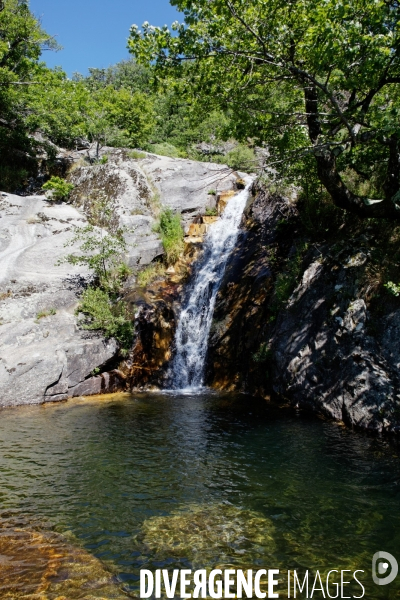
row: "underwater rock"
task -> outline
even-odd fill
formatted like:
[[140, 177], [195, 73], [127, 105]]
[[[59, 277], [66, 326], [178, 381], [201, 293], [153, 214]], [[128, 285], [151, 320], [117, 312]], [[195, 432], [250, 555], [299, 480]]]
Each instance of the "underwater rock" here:
[[271, 520], [256, 512], [221, 503], [212, 505], [191, 504], [173, 512], [169, 515], [152, 517], [144, 522], [137, 541], [144, 546], [143, 554], [147, 550], [161, 558], [171, 557], [188, 559], [195, 568], [211, 568], [225, 563], [250, 566], [257, 559], [269, 557], [275, 551], [275, 543], [273, 538], [274, 528]]
[[128, 598], [119, 587], [115, 577], [108, 571], [100, 561], [78, 546], [73, 545], [66, 538], [50, 530], [43, 529], [43, 524], [38, 524], [23, 518], [14, 517], [6, 519], [0, 518], [0, 597], [4, 600], [122, 600]]

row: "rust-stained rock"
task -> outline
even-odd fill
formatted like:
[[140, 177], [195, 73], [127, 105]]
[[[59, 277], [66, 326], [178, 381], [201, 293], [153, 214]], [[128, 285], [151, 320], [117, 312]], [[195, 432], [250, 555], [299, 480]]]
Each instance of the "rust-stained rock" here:
[[115, 578], [100, 561], [78, 546], [73, 544], [62, 536], [24, 518], [13, 517], [8, 519], [0, 518], [0, 596], [2, 600], [103, 600], [108, 599], [121, 600], [127, 597], [120, 589]]
[[172, 356], [172, 347], [176, 328], [175, 315], [171, 303], [158, 299], [141, 307], [135, 322], [135, 341], [129, 361], [126, 361], [126, 372], [132, 389], [149, 385], [160, 385], [165, 380], [167, 365]]
[[204, 224], [209, 225], [210, 225], [217, 221], [220, 218], [216, 215], [214, 216], [202, 216], [202, 220]]
[[207, 226], [204, 224], [198, 224], [194, 223], [189, 226], [188, 235], [191, 236], [197, 237], [202, 236], [207, 232]]
[[232, 190], [228, 190], [230, 191], [225, 191], [218, 194], [217, 199], [217, 206], [218, 214], [220, 215], [224, 210], [230, 198], [232, 198], [236, 193], [236, 191]]

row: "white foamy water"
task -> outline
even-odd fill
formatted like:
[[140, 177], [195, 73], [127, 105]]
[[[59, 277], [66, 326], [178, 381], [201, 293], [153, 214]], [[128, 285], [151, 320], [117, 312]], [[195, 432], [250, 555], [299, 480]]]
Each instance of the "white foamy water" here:
[[224, 274], [229, 257], [236, 243], [241, 219], [246, 203], [252, 181], [248, 178], [246, 188], [229, 200], [221, 218], [210, 226], [204, 242], [204, 253], [197, 267], [189, 288], [179, 319], [175, 339], [176, 353], [172, 363], [172, 388], [176, 390], [195, 390], [203, 387], [204, 371], [209, 336], [215, 304], [216, 296]]

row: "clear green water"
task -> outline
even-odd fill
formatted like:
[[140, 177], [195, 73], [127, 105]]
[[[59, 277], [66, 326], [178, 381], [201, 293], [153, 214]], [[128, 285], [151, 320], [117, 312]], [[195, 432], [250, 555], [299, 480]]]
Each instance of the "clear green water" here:
[[0, 511], [46, 520], [59, 532], [71, 532], [84, 548], [113, 567], [128, 591], [137, 590], [140, 568], [195, 568], [232, 564], [238, 567], [296, 569], [364, 569], [363, 583], [367, 585], [369, 598], [400, 598], [400, 579], [386, 587], [370, 586], [372, 554], [379, 550], [390, 552], [400, 560], [400, 462], [394, 445], [283, 409], [270, 409], [265, 403], [248, 398], [208, 393], [194, 396], [145, 394], [136, 396], [127, 395], [41, 407], [1, 410], [0, 415]]

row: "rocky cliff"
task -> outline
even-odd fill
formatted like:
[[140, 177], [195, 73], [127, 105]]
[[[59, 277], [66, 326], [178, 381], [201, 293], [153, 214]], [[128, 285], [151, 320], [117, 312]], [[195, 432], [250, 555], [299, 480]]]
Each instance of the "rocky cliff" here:
[[[201, 251], [202, 236], [215, 217], [203, 217], [207, 208], [216, 208], [217, 197], [207, 192], [217, 189], [221, 211], [238, 184], [238, 174], [220, 165], [141, 154], [136, 159], [126, 150], [102, 149], [108, 159], [92, 165], [83, 152], [60, 157], [60, 166], [68, 164], [69, 180], [75, 184], [71, 204], [53, 204], [41, 195], [23, 197], [2, 193], [0, 207], [0, 406], [63, 400], [73, 396], [101, 393], [123, 388], [163, 387], [166, 383], [180, 301], [193, 264]], [[207, 383], [217, 389], [241, 391], [265, 398], [274, 398], [354, 426], [377, 431], [400, 432], [400, 300], [383, 289], [382, 269], [387, 262], [398, 266], [398, 234], [385, 225], [349, 218], [314, 232], [305, 221], [305, 209], [296, 201], [255, 186], [244, 213], [238, 243], [229, 261], [217, 298], [208, 351]], [[115, 341], [79, 328], [74, 312], [81, 293], [91, 277], [87, 270], [58, 262], [72, 248], [64, 248], [75, 228], [84, 226], [90, 217], [93, 200], [100, 191], [110, 198], [117, 223], [124, 227], [128, 249], [127, 261], [134, 271], [123, 294], [135, 317], [135, 340], [129, 357], [122, 362]], [[144, 288], [137, 285], [136, 272], [162, 257], [163, 247], [154, 226], [161, 205], [180, 213], [187, 234], [185, 253], [167, 275]]]
[[[160, 238], [153, 230], [158, 208], [165, 206], [179, 212], [186, 230], [197, 215], [205, 212], [205, 208], [215, 206], [215, 196], [208, 194], [209, 189], [231, 190], [238, 176], [224, 166], [140, 153], [135, 155], [126, 150], [104, 148], [101, 155], [107, 158], [96, 164], [87, 152], [59, 153], [59, 171], [67, 171], [69, 180], [75, 185], [70, 204], [51, 204], [44, 195], [20, 196], [2, 193], [0, 206], [0, 406], [4, 406], [62, 400], [74, 396], [112, 391], [125, 384], [126, 373], [117, 368], [120, 362], [117, 345], [113, 339], [106, 340], [98, 333], [80, 330], [74, 312], [83, 289], [90, 279], [90, 275], [84, 268], [58, 263], [66, 254], [74, 251], [74, 247], [64, 248], [75, 229], [87, 224], [93, 201], [99, 193], [106, 193], [112, 203], [114, 215], [120, 226], [124, 226], [128, 250], [127, 261], [135, 273], [128, 284], [135, 289], [136, 271], [162, 256], [163, 250]], [[138, 322], [154, 309], [151, 296], [133, 302]]]
[[383, 288], [376, 280], [382, 255], [375, 256], [381, 232], [377, 231], [378, 225], [351, 219], [332, 237], [315, 242], [303, 226], [300, 212], [292, 200], [259, 189], [254, 201], [246, 211], [238, 244], [226, 271], [218, 296], [210, 339], [208, 362], [208, 383], [218, 389], [239, 390], [264, 397], [271, 396], [354, 426], [379, 431], [400, 431], [400, 301], [393, 296], [377, 292]]

